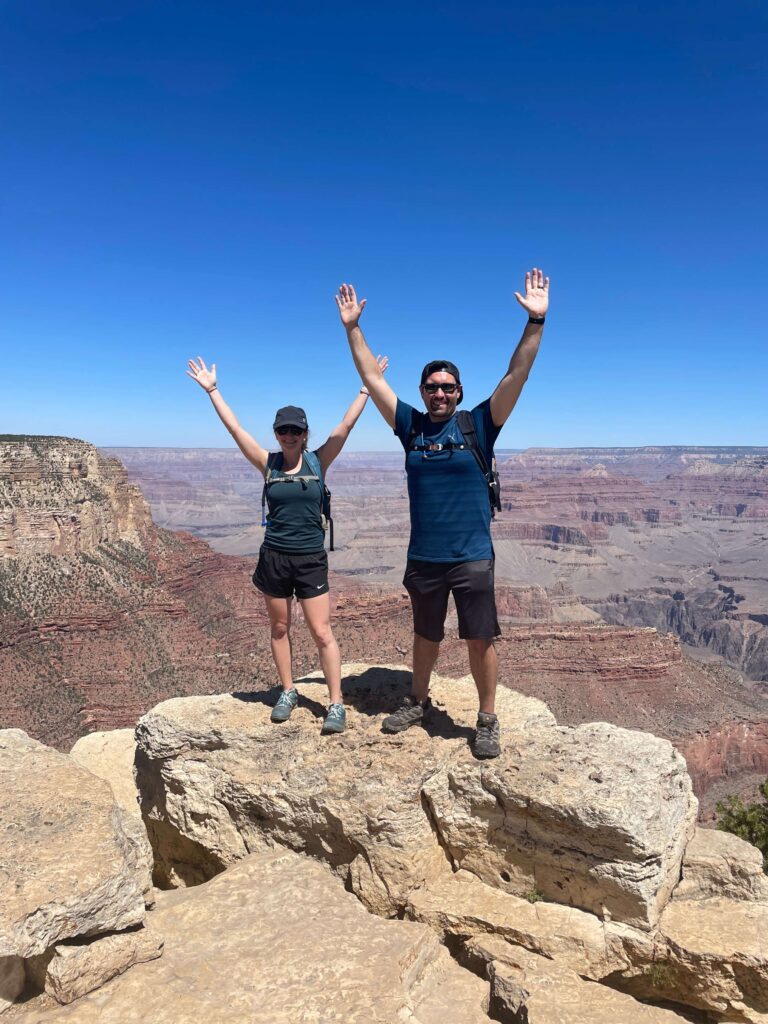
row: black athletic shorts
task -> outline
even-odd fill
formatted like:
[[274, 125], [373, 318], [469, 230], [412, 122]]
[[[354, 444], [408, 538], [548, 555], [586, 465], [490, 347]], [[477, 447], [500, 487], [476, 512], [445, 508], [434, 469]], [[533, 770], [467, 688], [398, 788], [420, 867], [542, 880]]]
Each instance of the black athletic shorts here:
[[453, 594], [458, 615], [459, 635], [461, 639], [492, 639], [500, 635], [494, 592], [494, 559], [486, 559], [459, 563], [439, 563], [408, 560], [403, 582], [411, 598], [415, 634], [433, 642], [440, 642], [443, 638], [449, 592]]
[[327, 552], [323, 550], [317, 552], [299, 553], [286, 553], [262, 546], [257, 566], [252, 578], [255, 587], [267, 596], [288, 598], [295, 594], [298, 599], [306, 599], [329, 593]]

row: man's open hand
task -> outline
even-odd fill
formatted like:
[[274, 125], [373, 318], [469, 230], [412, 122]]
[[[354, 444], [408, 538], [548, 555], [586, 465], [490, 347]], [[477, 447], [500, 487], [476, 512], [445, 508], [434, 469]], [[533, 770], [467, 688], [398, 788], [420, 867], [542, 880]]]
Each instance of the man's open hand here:
[[528, 313], [529, 317], [538, 318], [544, 317], [548, 308], [549, 277], [544, 277], [541, 269], [533, 268], [531, 272], [526, 272], [525, 281], [525, 296], [515, 291], [515, 297], [519, 303]]
[[362, 312], [368, 300], [362, 299], [359, 303], [353, 285], [342, 284], [335, 298], [342, 322], [348, 331], [357, 326]]

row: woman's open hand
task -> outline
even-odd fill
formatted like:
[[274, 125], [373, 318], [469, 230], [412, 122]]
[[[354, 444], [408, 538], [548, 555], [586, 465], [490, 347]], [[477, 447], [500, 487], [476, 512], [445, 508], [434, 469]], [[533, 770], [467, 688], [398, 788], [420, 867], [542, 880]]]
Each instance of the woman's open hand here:
[[201, 356], [197, 356], [198, 362], [193, 359], [188, 361], [189, 368], [186, 372], [188, 376], [195, 380], [206, 392], [210, 392], [216, 384], [216, 363], [212, 364], [210, 369], [207, 368], [204, 361]]

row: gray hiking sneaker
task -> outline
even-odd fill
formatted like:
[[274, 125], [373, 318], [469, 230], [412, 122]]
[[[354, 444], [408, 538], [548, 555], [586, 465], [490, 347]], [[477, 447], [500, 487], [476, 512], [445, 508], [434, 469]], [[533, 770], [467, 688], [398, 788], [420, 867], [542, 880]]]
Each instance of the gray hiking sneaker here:
[[479, 712], [477, 720], [475, 737], [473, 747], [474, 756], [479, 759], [488, 759], [498, 757], [500, 753], [500, 729], [497, 715]]
[[271, 718], [271, 722], [283, 722], [289, 719], [291, 714], [298, 703], [298, 692], [295, 687], [288, 690], [283, 690], [280, 695], [272, 711]]
[[432, 706], [429, 697], [422, 703], [410, 694], [404, 697], [399, 708], [392, 714], [386, 717], [382, 723], [382, 729], [389, 733], [397, 733], [422, 722], [426, 714]]
[[332, 703], [329, 706], [321, 731], [322, 734], [329, 734], [340, 733], [345, 730], [346, 720], [346, 713], [343, 704], [339, 703]]

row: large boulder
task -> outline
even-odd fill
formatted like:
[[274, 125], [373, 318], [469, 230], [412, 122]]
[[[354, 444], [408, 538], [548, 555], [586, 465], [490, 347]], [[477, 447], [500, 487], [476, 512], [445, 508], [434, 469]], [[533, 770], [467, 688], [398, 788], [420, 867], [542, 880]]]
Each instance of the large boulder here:
[[477, 762], [468, 747], [477, 711], [477, 695], [472, 680], [433, 680], [433, 700], [437, 710], [430, 725], [395, 736], [383, 734], [380, 723], [411, 680], [406, 671], [353, 665], [346, 668], [344, 686], [348, 709], [348, 731], [340, 737], [321, 737], [318, 723], [326, 699], [324, 684], [313, 679], [302, 681], [300, 706], [286, 725], [271, 724], [269, 701], [262, 695], [184, 698], [164, 702], [139, 721], [137, 767], [144, 811], [166, 883], [213, 873], [266, 843], [276, 843], [327, 860], [374, 912], [401, 913], [411, 892], [460, 867], [469, 870], [493, 887], [522, 897], [533, 890], [541, 897], [646, 929], [652, 927], [679, 876], [684, 847], [694, 828], [696, 804], [683, 760], [665, 740], [602, 723], [574, 728], [558, 727], [544, 704], [505, 689], [498, 691], [498, 710], [502, 725], [502, 756], [494, 762]]
[[370, 915], [324, 866], [283, 849], [254, 853], [204, 885], [162, 894], [150, 915], [150, 929], [159, 928], [166, 940], [163, 958], [137, 966], [69, 1007], [27, 1015], [28, 1024], [145, 1024], [199, 1024], [200, 1020], [238, 1024], [292, 1024], [299, 1022], [343, 1021], [347, 1024], [439, 1024], [446, 1021], [487, 1024], [488, 983], [456, 965], [430, 928], [410, 922], [386, 920]]
[[135, 783], [134, 772], [134, 765], [136, 746], [134, 729], [125, 729], [89, 733], [77, 740], [70, 750], [70, 756], [79, 765], [110, 784], [117, 803], [133, 816], [141, 820], [138, 791]]
[[768, 879], [764, 873], [762, 855], [758, 849], [736, 836], [720, 830], [697, 828], [685, 852], [682, 867], [682, 878], [674, 893], [674, 899], [702, 899], [717, 897], [754, 902], [768, 903]]
[[73, 746], [69, 754], [75, 763], [109, 783], [114, 795], [115, 801], [125, 812], [124, 828], [136, 850], [137, 859], [145, 873], [147, 886], [144, 895], [146, 904], [150, 905], [154, 898], [151, 882], [153, 867], [153, 854], [142, 819], [134, 773], [136, 743], [133, 729], [120, 729], [107, 732], [95, 732], [82, 737]]
[[74, 763], [70, 758], [34, 740], [18, 729], [0, 731], [0, 880], [0, 957], [17, 956], [26, 958], [41, 954], [62, 940], [125, 929], [141, 924], [145, 913], [144, 894], [149, 887], [146, 861], [135, 842], [124, 811], [116, 805], [109, 785]]
[[536, 892], [545, 899], [576, 906], [603, 917], [643, 928], [653, 927], [679, 878], [682, 855], [694, 828], [697, 805], [683, 759], [665, 739], [603, 723], [594, 723], [573, 728], [540, 728], [512, 734], [502, 757], [480, 769], [466, 756], [445, 765], [443, 771], [432, 774], [423, 787], [445, 847], [455, 867], [467, 869], [491, 885], [513, 893]]
[[[370, 909], [390, 916], [400, 911], [410, 890], [451, 869], [423, 799], [423, 783], [456, 755], [465, 756], [472, 699], [465, 684], [440, 684], [435, 699], [458, 692], [461, 717], [457, 721], [438, 711], [432, 734], [418, 728], [403, 736], [383, 736], [379, 725], [384, 712], [398, 702], [409, 673], [361, 668], [346, 673], [345, 688], [350, 699], [348, 731], [337, 738], [320, 735], [320, 722], [327, 699], [326, 686], [315, 678], [301, 682], [301, 703], [288, 723], [277, 726], [269, 720], [274, 694], [183, 698], [166, 701], [141, 719], [137, 727], [137, 782], [161, 877], [173, 885], [190, 878], [194, 883], [266, 844], [276, 843], [325, 860], [344, 877]], [[523, 727], [552, 717], [540, 702], [504, 691], [501, 704]]]

